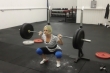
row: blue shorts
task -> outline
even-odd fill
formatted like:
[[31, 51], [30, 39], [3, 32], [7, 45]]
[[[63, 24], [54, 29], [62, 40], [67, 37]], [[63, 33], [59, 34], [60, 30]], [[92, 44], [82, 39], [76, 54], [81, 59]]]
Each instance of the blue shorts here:
[[42, 47], [40, 48], [43, 52], [43, 54], [54, 54], [54, 56], [57, 51], [61, 51], [62, 53], [62, 50], [60, 49], [56, 49], [54, 52], [50, 52], [46, 47]]

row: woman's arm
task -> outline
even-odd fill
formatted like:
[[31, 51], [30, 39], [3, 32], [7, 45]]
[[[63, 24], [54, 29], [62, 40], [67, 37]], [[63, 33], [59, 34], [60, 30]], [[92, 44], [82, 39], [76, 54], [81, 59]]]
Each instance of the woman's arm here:
[[61, 34], [58, 34], [58, 40], [59, 38], [58, 43], [58, 44], [63, 45], [62, 36]]
[[38, 32], [41, 39], [42, 39], [43, 32], [41, 31]]
[[58, 43], [58, 44], [63, 45], [63, 43], [62, 39], [59, 38]]

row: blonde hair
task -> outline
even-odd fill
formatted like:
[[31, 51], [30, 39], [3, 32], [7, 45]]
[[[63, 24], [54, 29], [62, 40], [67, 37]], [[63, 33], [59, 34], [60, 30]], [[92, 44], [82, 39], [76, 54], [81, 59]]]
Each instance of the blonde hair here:
[[51, 34], [52, 32], [52, 27], [50, 25], [46, 25], [44, 28], [46, 27]]

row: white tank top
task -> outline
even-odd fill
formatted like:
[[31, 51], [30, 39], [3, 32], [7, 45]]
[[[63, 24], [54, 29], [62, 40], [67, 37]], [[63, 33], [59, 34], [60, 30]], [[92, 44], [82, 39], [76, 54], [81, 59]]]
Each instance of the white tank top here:
[[[46, 37], [44, 33], [42, 36], [42, 38], [44, 41], [44, 43], [47, 48], [50, 52], [53, 52], [57, 49], [61, 49], [59, 45], [57, 45], [57, 42], [59, 39], [58, 37], [52, 34], [51, 33], [51, 37], [50, 42], [47, 43], [46, 41]], [[49, 49], [49, 47], [54, 47], [56, 44], [57, 46], [57, 47], [53, 49]]]

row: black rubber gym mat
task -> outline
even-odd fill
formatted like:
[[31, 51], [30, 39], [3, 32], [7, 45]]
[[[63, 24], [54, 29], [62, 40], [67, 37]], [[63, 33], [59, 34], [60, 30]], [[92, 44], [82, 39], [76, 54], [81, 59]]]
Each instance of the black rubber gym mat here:
[[[18, 44], [18, 43], [22, 45], [22, 41], [24, 40], [20, 37], [20, 33], [19, 35], [15, 34], [1, 34], [0, 37], [0, 41], [11, 44]], [[15, 32], [16, 32], [16, 31], [15, 30]]]
[[42, 60], [41, 56], [38, 55], [34, 52], [36, 51], [33, 51], [27, 54], [23, 55], [15, 60], [14, 59], [11, 63], [21, 66], [29, 68], [34, 69], [36, 70], [45, 73], [43, 72], [51, 73], [55, 73], [53, 72], [57, 73], [55, 72], [60, 73], [69, 73], [67, 72], [72, 73], [74, 73], [72, 72], [78, 73], [79, 71], [85, 63], [85, 61], [80, 61], [80, 62], [76, 64], [74, 63], [74, 59], [69, 58], [68, 56], [64, 55], [63, 56], [61, 60], [61, 67], [60, 68], [56, 68], [56, 59], [54, 55], [48, 55], [47, 58], [49, 58], [49, 61], [46, 63], [42, 65], [40, 65], [40, 61]]
[[[0, 30], [0, 34], [8, 34], [12, 35], [17, 34], [19, 33], [19, 29], [8, 28]], [[16, 32], [15, 33], [15, 31], [16, 31]]]
[[[29, 69], [26, 71], [22, 73], [41, 73], [43, 72], [38, 72], [38, 71], [31, 69]], [[46, 73], [45, 71], [44, 73]]]
[[24, 67], [23, 67], [12, 64], [2, 61], [0, 61], [0, 73], [22, 73], [26, 71], [27, 70], [29, 69]]
[[[103, 62], [90, 61], [91, 62], [86, 62], [82, 69], [81, 69], [80, 73], [110, 73], [110, 64], [102, 63]], [[105, 69], [106, 67], [107, 72], [104, 70], [100, 71], [100, 67], [103, 67], [106, 66]]]
[[[101, 62], [108, 63], [110, 64], [110, 59], [105, 60], [97, 58], [95, 55], [96, 52], [102, 51], [110, 53], [109, 45], [110, 41], [110, 33], [109, 35], [110, 28], [107, 28], [103, 26], [100, 26], [88, 24], [83, 24], [83, 28], [85, 32], [85, 36], [88, 40], [89, 39], [93, 41], [91, 43], [87, 43], [85, 42], [83, 46], [84, 57], [89, 58], [89, 59]], [[61, 33], [62, 35], [73, 36], [73, 35], [76, 30], [77, 29], [79, 28], [79, 24], [71, 23], [67, 23], [55, 22], [51, 22], [51, 26], [53, 27], [53, 33], [56, 34], [57, 34]], [[10, 30], [14, 29], [13, 31], [15, 32], [13, 33], [17, 35], [12, 35], [12, 32], [11, 31], [7, 33], [10, 33], [8, 34], [1, 34], [0, 37], [0, 41], [13, 44], [18, 45], [20, 45], [25, 46], [21, 43], [25, 40], [21, 38], [18, 32], [19, 32], [18, 29], [20, 27], [14, 27], [16, 28], [12, 27], [14, 28], [10, 28]], [[73, 55], [77, 56], [77, 50], [72, 47], [72, 43], [71, 39], [65, 38], [63, 38], [64, 44], [64, 45], [60, 47], [63, 49], [63, 54]], [[43, 30], [43, 25], [44, 27], [47, 23], [45, 22], [43, 23], [36, 23], [32, 24], [35, 30], [38, 31]], [[35, 44], [27, 47], [35, 48], [40, 47], [45, 45], [41, 44], [36, 44], [38, 43]], [[38, 38], [38, 35], [35, 33], [33, 37], [31, 38], [32, 40]], [[5, 30], [1, 31], [4, 32], [7, 30], [7, 29]], [[8, 27], [8, 31], [9, 29]], [[18, 33], [15, 33], [16, 32]], [[14, 40], [15, 39], [17, 40]]]
[[[35, 51], [36, 49], [36, 48], [44, 46], [43, 43], [35, 43], [34, 45], [28, 46], [23, 45], [22, 42], [26, 39], [22, 39], [20, 36], [19, 31], [20, 26], [0, 30], [0, 63], [0, 73], [95, 73], [107, 73], [104, 71], [100, 71], [100, 65], [106, 65], [106, 67], [108, 71], [108, 73], [110, 73], [110, 59], [100, 59], [95, 56], [95, 53], [99, 51], [102, 51], [110, 53], [110, 47], [109, 49], [110, 41], [110, 33], [109, 35], [110, 28], [107, 28], [103, 26], [100, 26], [88, 24], [83, 24], [83, 28], [85, 32], [85, 35], [87, 39], [91, 39], [92, 41], [91, 43], [87, 43], [85, 42], [83, 47], [84, 57], [89, 59], [92, 60], [88, 62], [82, 61], [82, 60], [77, 63], [73, 63], [74, 59], [69, 58], [66, 54], [70, 55], [77, 56], [78, 52], [77, 50], [72, 47], [72, 43], [71, 39], [65, 38], [63, 38], [64, 44], [64, 45], [60, 47], [63, 49], [63, 53], [64, 55], [61, 61], [61, 68], [56, 68], [56, 60], [55, 56], [52, 55], [48, 56], [49, 60], [49, 62], [43, 65], [41, 65], [39, 64], [42, 59], [41, 57], [37, 55]], [[75, 31], [79, 28], [79, 24], [73, 23], [57, 22], [61, 19], [56, 18], [55, 19], [51, 19], [51, 25], [53, 29], [53, 33], [57, 35], [57, 34], [61, 33], [62, 35], [66, 35], [72, 37]], [[40, 23], [34, 23], [32, 24], [34, 28], [35, 31], [42, 31], [44, 26], [48, 23], [46, 22], [42, 22]], [[32, 36], [31, 40], [38, 38], [39, 38], [37, 33], [34, 33], [33, 38]], [[95, 61], [92, 61], [93, 60]], [[8, 62], [10, 63], [7, 63]], [[11, 63], [13, 64], [10, 64]]]
[[34, 49], [26, 47], [14, 45], [10, 45], [8, 46], [7, 44], [3, 43], [1, 44], [8, 47], [1, 47], [0, 50], [0, 60], [6, 61], [9, 62], [23, 55], [24, 54], [26, 54], [31, 51], [34, 50]]
[[8, 46], [12, 46], [12, 44], [10, 44], [3, 42], [0, 41], [0, 48], [1, 46], [0, 51], [4, 49], [5, 48], [10, 47]]

